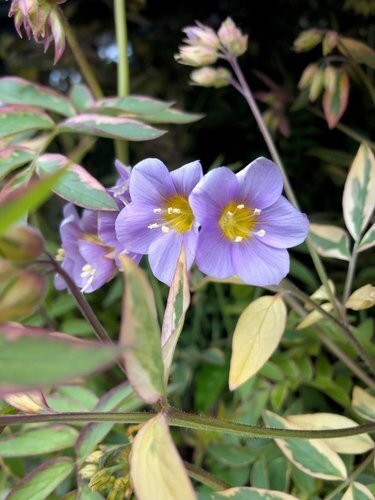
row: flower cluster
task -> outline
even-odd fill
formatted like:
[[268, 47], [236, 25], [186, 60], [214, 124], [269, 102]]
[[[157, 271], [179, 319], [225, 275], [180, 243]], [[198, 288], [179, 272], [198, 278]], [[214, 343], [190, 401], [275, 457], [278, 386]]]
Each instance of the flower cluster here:
[[21, 27], [23, 27], [29, 40], [32, 34], [36, 43], [43, 43], [46, 52], [52, 40], [54, 40], [55, 46], [55, 52], [54, 65], [60, 59], [65, 49], [65, 34], [60, 10], [57, 6], [67, 1], [65, 0], [12, 0], [9, 13], [9, 17], [14, 16], [15, 28], [22, 39]]
[[197, 22], [196, 26], [189, 26], [183, 30], [186, 35], [183, 45], [179, 47], [179, 53], [175, 55], [175, 59], [182, 64], [201, 68], [191, 72], [191, 80], [192, 84], [206, 87], [212, 86], [218, 88], [229, 84], [231, 79], [231, 73], [226, 68], [222, 67], [213, 68], [207, 65], [215, 64], [219, 58], [224, 59], [241, 56], [247, 49], [248, 36], [243, 34], [231, 18], [227, 18], [221, 25], [217, 32], [209, 27]]
[[101, 286], [113, 276], [119, 266], [117, 255], [124, 252], [138, 262], [142, 255], [148, 255], [151, 270], [158, 279], [169, 285], [172, 280], [180, 253], [184, 249], [189, 270], [195, 260], [200, 271], [214, 278], [228, 278], [236, 274], [244, 283], [260, 286], [277, 285], [289, 272], [289, 256], [286, 249], [300, 244], [307, 236], [309, 224], [306, 216], [300, 212], [282, 196], [283, 182], [279, 169], [272, 161], [259, 157], [236, 175], [227, 167], [216, 168], [204, 176], [199, 161], [190, 163], [170, 172], [159, 159], [146, 159], [137, 164], [130, 173], [123, 165], [117, 164], [121, 177], [120, 181], [110, 191], [117, 201], [119, 212], [95, 212], [85, 210], [80, 219], [73, 206], [65, 207], [65, 218], [61, 226], [64, 256], [63, 265], [83, 291], [90, 292]]

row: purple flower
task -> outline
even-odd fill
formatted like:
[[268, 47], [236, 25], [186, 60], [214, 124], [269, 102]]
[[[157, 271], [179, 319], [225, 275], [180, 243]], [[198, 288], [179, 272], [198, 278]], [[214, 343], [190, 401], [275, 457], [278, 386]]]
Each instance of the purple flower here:
[[152, 271], [157, 278], [167, 284], [171, 283], [182, 247], [185, 249], [188, 269], [192, 264], [195, 257], [199, 225], [195, 220], [189, 201], [189, 195], [202, 177], [202, 169], [199, 161], [193, 162], [171, 172], [159, 159], [147, 159], [137, 164], [132, 171], [129, 190], [132, 202], [121, 211], [116, 222], [116, 230], [118, 239], [127, 250], [148, 255]]
[[[98, 236], [97, 212], [90, 210], [84, 210], [81, 219], [74, 205], [68, 204], [64, 208], [64, 219], [60, 226], [60, 231], [62, 242], [62, 247], [58, 253], [57, 260], [61, 261], [63, 269], [68, 273], [78, 287], [84, 292], [92, 292], [99, 288], [113, 277], [116, 272], [116, 265], [114, 260], [113, 249], [102, 242]], [[60, 276], [56, 276], [55, 281], [56, 288], [60, 290], [65, 289], [66, 285]]]
[[216, 278], [227, 278], [235, 274], [246, 283], [258, 286], [277, 285], [289, 272], [289, 256], [286, 248], [292, 247], [304, 241], [307, 235], [309, 226], [308, 219], [282, 196], [283, 182], [279, 169], [274, 163], [264, 158], [258, 158], [236, 175], [226, 167], [217, 168], [206, 175], [191, 193], [189, 200], [195, 216], [202, 226], [198, 243], [196, 259], [198, 267], [203, 273]]

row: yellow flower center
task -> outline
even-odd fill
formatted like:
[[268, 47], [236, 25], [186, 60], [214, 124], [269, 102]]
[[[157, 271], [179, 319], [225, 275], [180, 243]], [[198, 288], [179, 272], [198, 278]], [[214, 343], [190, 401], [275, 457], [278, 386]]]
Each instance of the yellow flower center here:
[[232, 242], [239, 243], [248, 239], [254, 234], [264, 237], [265, 231], [261, 229], [257, 231], [254, 231], [258, 225], [258, 217], [262, 210], [254, 209], [247, 205], [233, 201], [226, 205], [221, 214], [219, 221], [219, 225], [225, 237]]
[[186, 197], [180, 195], [176, 195], [167, 199], [163, 208], [155, 208], [153, 213], [162, 215], [162, 221], [153, 223], [148, 226], [149, 229], [156, 229], [160, 228], [164, 233], [168, 233], [173, 228], [176, 232], [183, 233], [191, 230], [194, 222], [194, 216], [190, 206]]

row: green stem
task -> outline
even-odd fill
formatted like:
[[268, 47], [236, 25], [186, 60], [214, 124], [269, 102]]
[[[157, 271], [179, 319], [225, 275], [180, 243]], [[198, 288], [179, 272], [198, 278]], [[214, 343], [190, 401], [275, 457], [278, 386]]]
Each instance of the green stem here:
[[193, 479], [216, 491], [224, 490], [230, 488], [230, 485], [212, 475], [203, 469], [187, 462], [184, 462], [184, 464], [189, 476]]
[[345, 284], [343, 296], [343, 303], [345, 304], [350, 295], [352, 287], [354, 277], [358, 254], [357, 250], [358, 250], [360, 239], [358, 238], [353, 247], [352, 253], [348, 268]]
[[[246, 100], [252, 112], [273, 160], [278, 165], [283, 178], [285, 192], [289, 200], [299, 209], [299, 206], [295, 195], [286, 172], [286, 170], [272, 137], [264, 121], [255, 99], [239, 65], [236, 57], [228, 54], [227, 58], [233, 69], [239, 84], [241, 93]], [[337, 313], [340, 314], [336, 301], [330, 288], [327, 275], [322, 262], [314, 247], [310, 237], [307, 237], [306, 243], [315, 267], [319, 277], [326, 290], [332, 304]], [[238, 90], [237, 86], [234, 87]]]
[[[353, 427], [339, 429], [319, 430], [299, 430], [271, 428], [241, 424], [235, 422], [185, 413], [171, 407], [167, 412], [171, 426], [188, 429], [217, 432], [244, 437], [259, 437], [271, 439], [278, 438], [323, 439], [345, 437], [375, 432], [375, 421]], [[0, 416], [0, 426], [19, 425], [30, 423], [54, 423], [61, 422], [73, 424], [80, 422], [92, 423], [97, 422], [106, 422], [128, 424], [134, 424], [145, 423], [157, 413], [143, 412], [122, 413], [114, 412], [103, 413], [97, 412], [71, 413], [43, 414]]]
[[357, 479], [362, 473], [372, 462], [375, 456], [375, 451], [372, 451], [366, 458], [352, 473], [348, 478], [337, 486], [330, 494], [326, 496], [324, 500], [331, 500], [344, 489]]
[[85, 55], [82, 50], [78, 41], [68, 21], [64, 17], [64, 29], [66, 37], [67, 42], [71, 49], [74, 57], [83, 75], [95, 98], [99, 99], [103, 97], [103, 93], [99, 83]]
[[[118, 79], [118, 95], [121, 97], [126, 97], [129, 93], [129, 68], [127, 48], [127, 31], [126, 8], [126, 0], [114, 0], [114, 11], [115, 23], [116, 37], [118, 52], [117, 81]], [[124, 163], [127, 164], [129, 160], [128, 147], [128, 142], [116, 139], [115, 144], [117, 158]]]

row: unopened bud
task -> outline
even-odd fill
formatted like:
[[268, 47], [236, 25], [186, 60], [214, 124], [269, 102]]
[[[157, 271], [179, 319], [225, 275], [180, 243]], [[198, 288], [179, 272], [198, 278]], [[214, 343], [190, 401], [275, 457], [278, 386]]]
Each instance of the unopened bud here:
[[115, 479], [115, 477], [106, 469], [102, 469], [97, 472], [91, 479], [89, 483], [89, 487], [93, 492], [98, 491], [104, 490], [113, 486]]
[[333, 93], [335, 91], [338, 74], [338, 73], [337, 69], [330, 65], [325, 68], [324, 73], [324, 88], [328, 91]]
[[10, 280], [13, 277], [18, 274], [19, 270], [13, 263], [8, 260], [4, 259], [0, 257], [0, 290], [1, 288], [1, 284], [6, 281]]
[[80, 478], [90, 480], [98, 471], [98, 467], [96, 464], [90, 463], [86, 465], [79, 471]]
[[220, 43], [218, 37], [214, 31], [210, 28], [198, 22], [196, 26], [188, 26], [183, 30], [187, 36], [185, 42], [191, 45], [202, 45], [216, 49], [219, 47]]
[[17, 264], [20, 264], [32, 262], [43, 252], [44, 246], [43, 237], [39, 231], [29, 226], [23, 225], [18, 226], [14, 226], [7, 230], [0, 238], [0, 256]]
[[322, 43], [322, 51], [324, 56], [326, 56], [332, 52], [332, 51], [336, 46], [338, 42], [338, 33], [334, 31], [328, 31], [324, 36]]
[[205, 67], [201, 68], [193, 71], [190, 76], [192, 84], [205, 87], [213, 87], [217, 88], [222, 87], [229, 85], [231, 79], [231, 75], [230, 71], [225, 68], [221, 67], [217, 68]]
[[217, 61], [218, 55], [217, 50], [210, 47], [204, 46], [192, 46], [181, 46], [179, 54], [175, 54], [175, 59], [182, 64], [193, 66], [202, 66], [215, 63]]
[[125, 478], [119, 478], [115, 480], [115, 481], [111, 491], [108, 496], [106, 500], [124, 500], [124, 498], [128, 498], [128, 494], [132, 493], [131, 492], [130, 486], [129, 484], [129, 480]]
[[300, 34], [295, 40], [293, 46], [296, 52], [300, 52], [309, 51], [321, 42], [323, 36], [323, 32], [318, 29], [314, 28], [305, 31]]
[[43, 297], [45, 292], [45, 278], [33, 271], [29, 270], [25, 270], [20, 272], [15, 276], [8, 280], [0, 284], [0, 323], [8, 321], [13, 321], [20, 320], [34, 313]]
[[100, 459], [104, 454], [101, 450], [96, 450], [88, 455], [86, 459], [87, 464], [88, 463], [91, 463], [98, 464]]
[[246, 52], [248, 44], [248, 35], [243, 35], [242, 31], [238, 28], [232, 19], [229, 16], [221, 25], [218, 32], [219, 39], [224, 48], [236, 56], [239, 56]]
[[303, 72], [299, 82], [298, 87], [302, 90], [310, 86], [312, 81], [315, 74], [318, 70], [319, 69], [317, 65], [312, 63], [307, 66]]
[[324, 85], [324, 70], [320, 68], [318, 68], [313, 78], [310, 86], [309, 97], [310, 101], [313, 102], [319, 97], [323, 89]]

